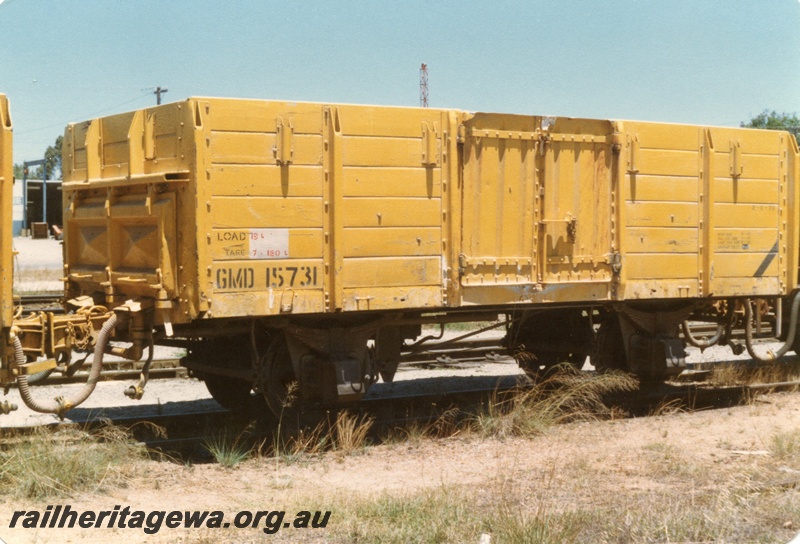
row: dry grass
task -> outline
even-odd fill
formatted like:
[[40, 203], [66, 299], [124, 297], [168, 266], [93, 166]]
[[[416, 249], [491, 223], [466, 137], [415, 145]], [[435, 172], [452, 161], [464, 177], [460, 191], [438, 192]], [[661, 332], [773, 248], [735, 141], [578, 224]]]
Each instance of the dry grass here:
[[94, 492], [125, 485], [129, 477], [133, 476], [138, 463], [146, 458], [147, 450], [132, 443], [127, 433], [117, 427], [109, 426], [90, 434], [79, 430], [65, 430], [54, 432], [46, 428], [38, 430], [26, 440], [18, 444], [12, 449], [0, 452], [0, 489], [5, 494], [28, 498], [67, 497], [79, 492]]
[[651, 410], [649, 414], [651, 417], [666, 416], [674, 415], [680, 413], [684, 413], [689, 409], [686, 405], [683, 399], [672, 399], [672, 400], [660, 402], [656, 407]]
[[[341, 411], [332, 422], [321, 421], [316, 426], [298, 429], [292, 434], [285, 433], [279, 434], [283, 429], [278, 429], [269, 452], [276, 462], [291, 463], [310, 459], [326, 452], [335, 452], [345, 455], [351, 455], [364, 450], [369, 445], [368, 436], [374, 422], [372, 418], [354, 415], [346, 411]], [[257, 450], [263, 450], [263, 443]]]
[[503, 486], [477, 490], [462, 486], [453, 485], [439, 487], [414, 494], [394, 495], [384, 494], [366, 501], [359, 501], [347, 508], [344, 524], [340, 525], [343, 541], [360, 542], [404, 543], [408, 542], [438, 544], [443, 543], [479, 542], [482, 534], [488, 535], [493, 543], [514, 542], [561, 543], [577, 541], [578, 523], [560, 523], [562, 516], [549, 511], [536, 499], [540, 507], [529, 509], [515, 494], [509, 494]]
[[[639, 542], [783, 542], [795, 535], [787, 520], [800, 520], [800, 495], [769, 459], [760, 456], [761, 466], [748, 465], [747, 470], [723, 465], [711, 466], [669, 443], [655, 442], [641, 447], [641, 463], [631, 464], [625, 475], [641, 483], [633, 487], [606, 476], [591, 463], [551, 461], [526, 479], [512, 471], [499, 473], [482, 485], [445, 484], [420, 491], [403, 493], [382, 493], [355, 501], [342, 497], [331, 508], [340, 516], [332, 535], [344, 541], [399, 543], [409, 542], [432, 543], [480, 542], [481, 535], [487, 535], [493, 544], [525, 542], [548, 543], [592, 542], [597, 543]], [[800, 446], [796, 444], [789, 448], [797, 456]]]
[[717, 365], [713, 370], [708, 381], [713, 385], [726, 386], [743, 386], [796, 381], [800, 380], [800, 361], [780, 361], [769, 365], [758, 365], [747, 363]]
[[[143, 501], [168, 499], [179, 508], [189, 508], [198, 491], [237, 490], [213, 506], [230, 512], [254, 507], [267, 493], [273, 503], [286, 510], [332, 510], [331, 524], [322, 532], [283, 531], [275, 537], [280, 541], [304, 542], [475, 543], [488, 534], [491, 543], [516, 542], [568, 543], [573, 542], [784, 542], [793, 538], [796, 529], [783, 527], [789, 522], [800, 523], [800, 433], [788, 425], [771, 427], [796, 413], [800, 404], [788, 394], [761, 408], [747, 407], [653, 418], [562, 426], [542, 436], [508, 439], [511, 433], [471, 434], [452, 412], [419, 431], [419, 448], [403, 444], [365, 450], [366, 441], [358, 437], [372, 423], [352, 414], [340, 413], [328, 425], [310, 430], [285, 445], [306, 461], [302, 464], [278, 463], [274, 473], [265, 474], [262, 460], [242, 461], [235, 472], [211, 465], [190, 469], [167, 463], [136, 476], [138, 453], [125, 453], [131, 446], [123, 439], [124, 448], [116, 451], [114, 429], [109, 436], [86, 436], [80, 439], [32, 438], [50, 456], [39, 460], [45, 467], [28, 464], [14, 470], [15, 475], [62, 467], [75, 473], [73, 449], [82, 462], [103, 470], [84, 477], [83, 484], [65, 483], [28, 489], [8, 477], [12, 457], [39, 458], [39, 450], [19, 448], [2, 454], [2, 484], [6, 493], [24, 497], [72, 496], [82, 491], [99, 492], [96, 504], [107, 509], [113, 486], [136, 486]], [[541, 407], [550, 422], [606, 418], [608, 410], [595, 404], [597, 397], [580, 393], [589, 386], [565, 376], [528, 402], [534, 406], [548, 398], [559, 409]], [[412, 475], [402, 486], [383, 485], [384, 478], [391, 480], [395, 464]], [[209, 535], [208, 542], [252, 539], [249, 533]], [[739, 455], [731, 451], [750, 447], [770, 450], [770, 455]], [[756, 443], [748, 431], [755, 425], [783, 430], [762, 433]], [[345, 451], [367, 453], [343, 463], [339, 452]], [[162, 542], [177, 541], [178, 533], [164, 532]], [[496, 417], [507, 417], [516, 405], [509, 400], [508, 408]], [[95, 457], [95, 450], [111, 448], [104, 458]], [[456, 439], [429, 440], [441, 432]], [[715, 432], [713, 441], [704, 443], [707, 429]], [[171, 482], [184, 482], [180, 488], [166, 487]], [[192, 533], [191, 542], [206, 537]], [[568, 405], [578, 411], [563, 412]]]
[[603, 396], [613, 392], [631, 390], [639, 384], [627, 374], [611, 372], [598, 375], [591, 375], [575, 370], [571, 365], [564, 365], [544, 380], [516, 393], [499, 398], [496, 394], [485, 411], [474, 419], [473, 430], [482, 436], [535, 436], [553, 425], [574, 421], [585, 421], [601, 419], [611, 419], [615, 413], [614, 409], [603, 402]]
[[338, 414], [333, 426], [332, 441], [334, 451], [340, 452], [346, 455], [351, 454], [364, 449], [367, 444], [367, 437], [374, 420], [363, 416], [355, 416], [346, 411], [343, 411]]
[[789, 432], [780, 432], [773, 435], [770, 441], [770, 450], [775, 457], [780, 460], [786, 462], [792, 461], [800, 465], [800, 428]]

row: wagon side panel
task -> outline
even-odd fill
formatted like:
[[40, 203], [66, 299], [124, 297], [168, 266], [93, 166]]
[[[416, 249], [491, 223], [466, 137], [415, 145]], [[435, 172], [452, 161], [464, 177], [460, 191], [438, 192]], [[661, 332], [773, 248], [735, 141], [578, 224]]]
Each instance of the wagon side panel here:
[[440, 307], [443, 303], [442, 213], [443, 111], [431, 110], [255, 101], [208, 100], [202, 108], [207, 146], [199, 158], [208, 172], [205, 197], [199, 196], [200, 233], [205, 232], [210, 250], [207, 263], [200, 252], [201, 268], [210, 271], [203, 281], [210, 298], [210, 317], [253, 315], [300, 314], [350, 311]]
[[623, 229], [622, 292], [625, 299], [745, 296], [785, 294], [792, 283], [787, 274], [787, 265], [794, 257], [789, 241], [793, 213], [788, 203], [794, 193], [792, 168], [794, 151], [789, 149], [785, 133], [651, 123], [620, 122], [624, 150], [624, 169], [621, 208]]

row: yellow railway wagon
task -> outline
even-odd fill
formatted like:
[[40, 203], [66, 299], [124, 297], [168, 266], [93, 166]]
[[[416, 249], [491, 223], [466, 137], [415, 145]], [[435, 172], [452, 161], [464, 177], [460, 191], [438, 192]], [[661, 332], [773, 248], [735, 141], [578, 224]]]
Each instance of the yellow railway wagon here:
[[[3, 363], [13, 357], [13, 347], [9, 340], [9, 334], [13, 319], [13, 257], [12, 234], [13, 177], [12, 140], [12, 125], [8, 101], [5, 95], [0, 94], [0, 336], [0, 383], [6, 383], [13, 382], [15, 378], [9, 365]], [[5, 401], [0, 406], [0, 413], [7, 413], [17, 407]]]
[[13, 191], [12, 126], [8, 101], [5, 95], [0, 94], [0, 329], [5, 329], [11, 326], [13, 315], [13, 302], [12, 298], [13, 278], [12, 217]]
[[[12, 126], [8, 101], [5, 95], [0, 94], [0, 333], [3, 337], [0, 341], [0, 383], [6, 383], [14, 380], [15, 376], [11, 373], [10, 366], [2, 363], [12, 357], [13, 348], [9, 341], [9, 334], [13, 319], [13, 267], [12, 220], [13, 191]], [[12, 406], [5, 400], [0, 406], [0, 413], [8, 413]]]
[[[278, 412], [290, 381], [299, 382], [301, 399], [313, 403], [340, 403], [359, 398], [376, 378], [392, 379], [404, 341], [417, 336], [421, 324], [506, 314], [509, 349], [535, 353], [536, 370], [567, 360], [580, 365], [593, 348], [596, 367], [626, 367], [644, 376], [660, 377], [681, 369], [683, 342], [676, 330], [690, 316], [718, 322], [734, 319], [733, 303], [750, 298], [771, 298], [775, 310], [762, 316], [780, 332], [783, 300], [796, 289], [798, 273], [798, 148], [792, 135], [782, 132], [650, 123], [465, 112], [452, 110], [203, 98], [72, 124], [66, 130], [63, 153], [66, 288], [68, 297], [114, 308], [130, 300], [148, 317], [136, 327], [154, 331], [157, 340], [185, 339], [190, 350], [186, 362], [224, 405], [236, 405], [254, 388]], [[141, 343], [142, 331], [127, 336]]]

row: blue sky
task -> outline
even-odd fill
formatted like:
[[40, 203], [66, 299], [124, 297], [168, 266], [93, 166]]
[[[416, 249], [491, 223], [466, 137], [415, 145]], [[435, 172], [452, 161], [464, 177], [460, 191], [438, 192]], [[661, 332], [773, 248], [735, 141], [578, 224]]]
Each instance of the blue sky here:
[[137, 0], [5, 0], [0, 5], [0, 91], [9, 95], [15, 129], [15, 162], [40, 158], [68, 122], [155, 105], [154, 86], [168, 87], [165, 102], [200, 95], [414, 106], [419, 105], [419, 66], [424, 61], [429, 66], [430, 106], [482, 111], [651, 120], [699, 124], [736, 125], [766, 109], [800, 113], [800, 2], [796, 0], [653, 0], [407, 1]]

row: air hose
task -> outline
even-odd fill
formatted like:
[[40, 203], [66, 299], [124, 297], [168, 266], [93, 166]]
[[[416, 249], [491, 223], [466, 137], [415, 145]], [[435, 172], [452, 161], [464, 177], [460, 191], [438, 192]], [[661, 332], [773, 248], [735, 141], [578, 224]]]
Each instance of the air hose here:
[[693, 336], [689, 328], [688, 320], [682, 321], [682, 331], [686, 340], [689, 344], [702, 350], [717, 344], [725, 337], [729, 337], [729, 332], [725, 335], [733, 318], [734, 305], [730, 303], [729, 309], [721, 322], [718, 323], [715, 333], [711, 338], [698, 338]]
[[719, 323], [715, 333], [712, 337], [708, 338], [705, 337], [701, 338], [694, 337], [691, 332], [688, 325], [688, 321], [684, 320], [682, 323], [682, 331], [687, 342], [691, 345], [699, 348], [702, 350], [717, 344], [723, 336], [725, 329], [725, 323]]
[[[52, 401], [41, 403], [33, 399], [29, 389], [28, 375], [19, 375], [17, 379], [19, 392], [26, 406], [37, 412], [57, 414], [62, 420], [66, 412], [84, 402], [93, 392], [101, 373], [104, 353], [111, 334], [117, 323], [117, 317], [115, 313], [104, 323], [99, 333], [94, 350], [94, 358], [86, 384], [72, 398], [57, 397]], [[15, 357], [18, 365], [25, 364], [25, 358], [21, 342], [16, 336], [14, 342]]]
[[793, 297], [790, 313], [790, 324], [786, 341], [777, 352], [768, 351], [766, 356], [761, 356], [756, 353], [753, 346], [752, 315], [751, 299], [744, 299], [745, 321], [745, 342], [747, 350], [750, 355], [754, 360], [765, 363], [769, 363], [773, 362], [781, 357], [792, 348], [794, 341], [797, 327], [798, 315], [800, 308], [800, 290]]

